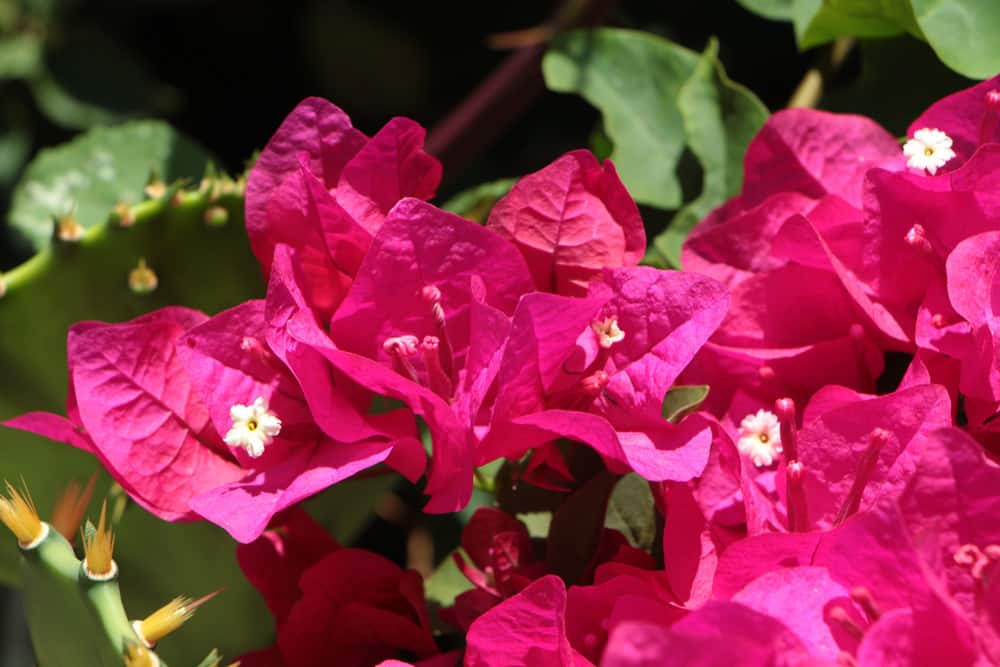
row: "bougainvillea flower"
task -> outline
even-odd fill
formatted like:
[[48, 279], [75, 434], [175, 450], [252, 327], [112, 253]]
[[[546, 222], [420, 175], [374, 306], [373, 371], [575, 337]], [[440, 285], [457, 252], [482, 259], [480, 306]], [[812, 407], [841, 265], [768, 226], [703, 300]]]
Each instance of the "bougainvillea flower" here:
[[565, 155], [543, 169], [520, 179], [508, 194], [497, 202], [490, 213], [487, 226], [515, 243], [526, 259], [538, 290], [574, 296], [585, 296], [590, 281], [599, 277], [604, 269], [636, 265], [643, 256], [646, 242], [643, 224], [637, 207], [618, 177], [610, 161], [601, 165], [589, 151], [579, 150]]
[[427, 422], [433, 441], [434, 453], [426, 491], [432, 496], [426, 511], [438, 512], [455, 511], [465, 506], [471, 493], [476, 438], [473, 427], [497, 366], [494, 360], [504, 342], [511, 314], [520, 296], [534, 288], [522, 255], [508, 241], [472, 222], [414, 199], [406, 199], [395, 207], [379, 230], [354, 282], [330, 323], [329, 336], [303, 330], [303, 320], [312, 317], [307, 305], [297, 298], [294, 250], [277, 277], [286, 287], [271, 292], [284, 303], [273, 308], [294, 325], [286, 328], [291, 337], [319, 352], [338, 372], [371, 391], [404, 402]]
[[468, 630], [465, 667], [491, 667], [495, 665], [525, 665], [581, 667], [592, 667], [593, 663], [583, 657], [571, 646], [566, 634], [566, 615], [567, 593], [563, 581], [554, 575], [547, 575], [534, 582], [515, 596], [492, 608], [477, 619]]
[[431, 631], [424, 598], [422, 577], [414, 571], [402, 569], [379, 555], [359, 549], [340, 548], [328, 538], [322, 528], [303, 515], [291, 515], [291, 522], [263, 535], [257, 542], [240, 546], [237, 551], [238, 560], [247, 577], [264, 596], [276, 619], [277, 646], [242, 657], [242, 664], [252, 667], [306, 667], [332, 664], [365, 667], [405, 655], [428, 658], [438, 653]]
[[995, 77], [937, 101], [912, 122], [907, 132], [907, 137], [915, 137], [918, 132], [926, 128], [937, 129], [949, 137], [956, 157], [945, 165], [942, 170], [946, 172], [959, 168], [973, 155], [978, 147], [984, 144], [1000, 142], [1000, 77]]
[[[734, 397], [739, 391], [768, 405], [783, 395], [804, 402], [822, 386], [835, 383], [871, 392], [883, 367], [883, 355], [860, 323], [861, 317], [851, 300], [831, 273], [798, 264], [788, 264], [775, 269], [754, 274], [731, 287], [732, 304], [723, 322], [681, 377], [683, 384], [707, 384], [712, 388], [703, 408], [721, 418], [730, 412]], [[737, 424], [746, 413], [728, 415]]]
[[441, 164], [422, 150], [424, 129], [406, 118], [394, 118], [371, 139], [353, 127], [345, 112], [321, 98], [307, 98], [291, 112], [265, 147], [248, 176], [246, 196], [246, 223], [252, 249], [268, 275], [274, 248], [280, 242], [301, 250], [300, 261], [310, 302], [328, 314], [335, 307], [368, 248], [372, 238], [391, 208], [404, 197], [432, 198], [441, 177]]
[[592, 446], [617, 473], [633, 470], [648, 480], [688, 480], [703, 471], [712, 439], [712, 422], [695, 413], [676, 426], [662, 419], [662, 399], [680, 373], [721, 320], [729, 301], [723, 287], [713, 280], [691, 274], [637, 267], [607, 270], [602, 281], [593, 283], [586, 299], [571, 299], [545, 293], [525, 296], [516, 310], [497, 378], [498, 398], [493, 410], [490, 433], [483, 442], [483, 458], [519, 456], [531, 448], [565, 437]]
[[745, 178], [741, 196], [745, 207], [757, 206], [771, 195], [782, 192], [797, 192], [817, 200], [827, 194], [835, 195], [854, 206], [860, 208], [864, 175], [870, 168], [877, 167], [898, 171], [903, 169], [904, 156], [896, 139], [872, 120], [861, 116], [831, 113], [806, 109], [789, 109], [772, 114], [748, 147], [744, 163]]
[[[198, 518], [189, 505], [189, 499], [210, 489], [240, 480], [245, 474], [211, 424], [209, 412], [187, 371], [186, 363], [191, 351], [179, 341], [187, 330], [209, 319], [203, 314], [186, 308], [169, 307], [119, 325], [84, 321], [73, 326], [68, 334], [67, 355], [70, 372], [67, 411], [70, 421], [83, 430], [98, 458], [110, 473], [138, 503], [158, 517], [172, 521]], [[9, 421], [8, 426], [32, 429], [39, 423], [34, 419]], [[50, 437], [73, 434], [46, 428], [37, 432]], [[79, 446], [79, 433], [66, 440]]]
[[885, 653], [891, 631], [903, 656], [914, 656], [913, 662], [889, 664], [930, 664], [947, 656], [949, 664], [977, 665], [976, 655], [994, 663], [1000, 655], [1000, 636], [994, 611], [993, 583], [1000, 558], [996, 489], [1000, 479], [1000, 468], [986, 459], [977, 443], [956, 428], [938, 430], [918, 443], [915, 470], [899, 493], [884, 496], [873, 506], [829, 531], [752, 537], [732, 545], [721, 557], [713, 595], [727, 600], [765, 574], [798, 566], [825, 566], [833, 580], [843, 585], [866, 620], [846, 622], [842, 614], [827, 614], [827, 625], [838, 624], [862, 640], [857, 653], [860, 664], [877, 664], [876, 657]]
[[[30, 430], [68, 441], [86, 437], [99, 460], [135, 500], [158, 517], [172, 521], [208, 518], [244, 543], [257, 537], [274, 514], [342, 479], [388, 459], [396, 446], [420, 453], [412, 416], [405, 410], [367, 418], [354, 416], [359, 425], [347, 442], [333, 440], [316, 427], [296, 382], [258, 336], [265, 330], [263, 301], [251, 301], [210, 319], [195, 311], [171, 307], [123, 324], [80, 323], [72, 328], [67, 342], [71, 385], [67, 423], [80, 422], [60, 433], [44, 425], [62, 423], [54, 416], [40, 423], [37, 416], [12, 421], [9, 425]], [[249, 408], [252, 403], [264, 411], [259, 415], [250, 410], [242, 429], [247, 434], [264, 429], [271, 422], [280, 422], [257, 457], [236, 439], [229, 445], [222, 438], [236, 427], [233, 407]]]
[[779, 664], [796, 665], [819, 665], [818, 661], [812, 660], [801, 640], [779, 620], [734, 602], [712, 601], [674, 624], [667, 632], [659, 625], [639, 620], [620, 623], [611, 633], [600, 664], [604, 667], [655, 667], [668, 664], [680, 664], [698, 667], [729, 667], [733, 665], [752, 667], [768, 667]]
[[[189, 331], [180, 342], [189, 349], [187, 369], [194, 386], [200, 388], [217, 433], [227, 436], [226, 443], [246, 473], [244, 478], [206, 490], [189, 500], [193, 510], [229, 531], [238, 541], [247, 542], [257, 537], [275, 513], [362, 470], [387, 460], [396, 448], [408, 449], [416, 457], [423, 455], [412, 416], [406, 409], [370, 416], [341, 397], [338, 415], [343, 424], [353, 424], [353, 433], [342, 427], [335, 437], [321, 431], [294, 376], [269, 348], [264, 338], [267, 329], [264, 301], [251, 301], [219, 314]], [[257, 456], [232, 441], [229, 436], [245, 431], [251, 436], [267, 428], [267, 419], [280, 420], [280, 430]], [[237, 418], [242, 411], [250, 415], [252, 431]], [[422, 465], [415, 470], [402, 469], [414, 478], [422, 472]], [[265, 405], [264, 416], [256, 416]]]

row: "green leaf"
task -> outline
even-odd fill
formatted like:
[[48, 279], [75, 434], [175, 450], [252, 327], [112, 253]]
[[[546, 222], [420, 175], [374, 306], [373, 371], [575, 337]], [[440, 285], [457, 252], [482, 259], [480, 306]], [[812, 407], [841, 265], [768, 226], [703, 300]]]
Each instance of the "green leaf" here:
[[970, 86], [971, 82], [953, 71], [940, 61], [929, 45], [909, 35], [904, 35], [897, 38], [862, 41], [858, 46], [861, 56], [861, 71], [856, 79], [844, 85], [832, 86], [825, 92], [821, 102], [822, 108], [831, 111], [869, 115], [896, 136], [902, 136], [915, 117], [934, 102], [955, 91]]
[[164, 123], [157, 121], [137, 121], [110, 128], [96, 128], [61, 146], [44, 150], [29, 164], [14, 193], [9, 221], [39, 249], [48, 245], [51, 239], [54, 219], [72, 213], [85, 229], [104, 221], [113, 207], [122, 202], [133, 204], [144, 199], [143, 191], [151, 173], [168, 182], [183, 177], [200, 179], [210, 158], [202, 148]]
[[663, 401], [662, 412], [664, 419], [675, 423], [697, 409], [709, 394], [709, 385], [676, 385], [668, 391]]
[[737, 0], [744, 8], [761, 16], [774, 20], [791, 21], [793, 17], [794, 7], [794, 0]]
[[794, 0], [793, 21], [799, 48], [806, 49], [831, 41], [842, 36], [866, 37], [870, 38], [894, 36], [906, 30], [919, 34], [908, 0], [817, 0]]
[[605, 130], [615, 145], [611, 157], [620, 175], [633, 197], [639, 202], [663, 208], [677, 208], [682, 202], [681, 188], [675, 172], [685, 145], [683, 121], [676, 101], [682, 86], [697, 66], [700, 57], [694, 52], [648, 33], [606, 28], [568, 32], [555, 38], [543, 61], [543, 71], [548, 88], [559, 92], [578, 93], [601, 111]]
[[71, 129], [81, 129], [97, 125], [105, 125], [144, 115], [159, 115], [171, 112], [179, 105], [179, 92], [154, 79], [131, 50], [113, 40], [107, 32], [88, 27], [72, 27], [58, 40], [50, 40], [44, 53], [44, 65], [32, 80], [32, 91], [41, 110], [55, 123]]
[[24, 33], [7, 36], [0, 40], [0, 79], [13, 79], [32, 77], [40, 70], [42, 58], [42, 44], [41, 37], [33, 33]]
[[911, 0], [916, 21], [931, 46], [944, 63], [961, 74], [975, 78], [986, 78], [995, 75], [1000, 69], [1000, 51], [997, 47], [997, 38], [1000, 33], [1000, 4], [995, 0]]
[[506, 178], [481, 184], [460, 192], [449, 199], [440, 206], [444, 209], [457, 214], [481, 224], [485, 224], [490, 212], [497, 201], [508, 193], [518, 179], [512, 178]]
[[609, 501], [605, 521], [605, 527], [618, 530], [624, 534], [632, 546], [648, 551], [652, 548], [657, 532], [657, 517], [655, 503], [648, 482], [635, 473], [629, 473], [621, 478], [616, 484]]
[[454, 602], [455, 597], [473, 587], [472, 583], [461, 573], [454, 561], [453, 554], [449, 553], [443, 560], [432, 574], [424, 583], [425, 594], [428, 601], [441, 607], [450, 607]]
[[582, 582], [587, 578], [593, 566], [593, 561], [599, 547], [610, 495], [618, 478], [603, 469], [596, 474], [562, 503], [554, 513], [550, 527], [547, 545], [547, 560], [551, 571], [561, 577], [568, 585]]
[[702, 166], [703, 178], [701, 194], [678, 213], [665, 231], [654, 239], [654, 246], [672, 266], [680, 267], [680, 251], [684, 240], [697, 222], [740, 190], [743, 176], [743, 157], [751, 140], [763, 125], [768, 115], [767, 109], [750, 91], [728, 79], [717, 57], [719, 43], [712, 39], [691, 76], [682, 86], [677, 101], [688, 146]]
[[533, 538], [547, 538], [551, 526], [552, 516], [552, 512], [529, 512], [517, 514], [516, 518], [523, 522], [527, 528], [530, 536]]

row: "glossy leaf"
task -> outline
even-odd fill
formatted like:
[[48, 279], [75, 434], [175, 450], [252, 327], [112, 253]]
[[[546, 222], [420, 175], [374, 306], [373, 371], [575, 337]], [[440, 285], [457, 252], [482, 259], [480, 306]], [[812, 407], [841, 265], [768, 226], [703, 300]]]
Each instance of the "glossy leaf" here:
[[710, 387], [706, 385], [678, 385], [671, 388], [664, 397], [663, 408], [663, 417], [668, 421], [676, 423], [688, 414], [698, 409], [709, 393]]

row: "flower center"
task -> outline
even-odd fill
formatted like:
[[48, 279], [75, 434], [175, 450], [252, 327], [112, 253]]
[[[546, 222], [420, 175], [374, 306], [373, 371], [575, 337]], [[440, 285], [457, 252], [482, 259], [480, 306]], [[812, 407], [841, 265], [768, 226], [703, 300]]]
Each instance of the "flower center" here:
[[[433, 286], [425, 286], [419, 291], [420, 299], [430, 307], [429, 312], [437, 335], [427, 335], [420, 338], [413, 335], [404, 335], [387, 338], [383, 343], [383, 349], [391, 357], [394, 369], [400, 374], [416, 383], [427, 387], [447, 401], [453, 400], [455, 367], [452, 347], [446, 328], [446, 317], [441, 301], [441, 291]], [[422, 356], [423, 366], [422, 373], [414, 364], [414, 360]]]
[[592, 328], [599, 337], [599, 343], [602, 348], [609, 349], [615, 344], [623, 340], [625, 336], [624, 331], [620, 329], [616, 316], [610, 316], [601, 321], [596, 321], [591, 324]]
[[758, 467], [768, 466], [775, 462], [778, 455], [782, 453], [780, 423], [779, 419], [774, 413], [761, 409], [757, 413], [749, 414], [741, 421], [739, 429], [739, 438], [737, 445], [739, 451], [750, 458], [754, 465]]
[[924, 150], [924, 155], [928, 157], [932, 156], [934, 153], [934, 149], [930, 147], [926, 147]]
[[231, 446], [243, 448], [253, 459], [262, 455], [265, 449], [281, 431], [282, 422], [269, 408], [267, 400], [262, 397], [257, 397], [251, 405], [236, 404], [231, 407], [230, 414], [232, 425], [223, 440]]
[[257, 429], [258, 425], [257, 421], [253, 419], [249, 419], [247, 423], [247, 429], [251, 431], [255, 431]]

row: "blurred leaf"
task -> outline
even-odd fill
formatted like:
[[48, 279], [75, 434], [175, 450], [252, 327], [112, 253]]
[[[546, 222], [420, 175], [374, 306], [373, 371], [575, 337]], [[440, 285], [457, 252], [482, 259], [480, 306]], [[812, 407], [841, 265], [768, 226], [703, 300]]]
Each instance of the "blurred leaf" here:
[[767, 18], [774, 20], [792, 21], [793, 16], [795, 0], [737, 0], [743, 7], [750, 11]]
[[747, 146], [766, 120], [768, 111], [752, 92], [728, 79], [717, 57], [719, 44], [713, 38], [692, 75], [682, 86], [677, 101], [688, 146], [701, 164], [703, 176], [701, 195], [678, 213], [665, 231], [654, 239], [654, 247], [675, 267], [680, 267], [680, 251], [684, 240], [697, 222], [740, 190], [743, 176], [743, 159]]
[[507, 194], [517, 180], [516, 178], [506, 178], [481, 184], [465, 190], [455, 195], [442, 204], [442, 208], [457, 214], [481, 224], [485, 224], [491, 210], [498, 200]]
[[30, 111], [16, 97], [10, 96], [0, 100], [0, 187], [7, 188], [11, 186], [19, 174], [21, 169], [28, 157], [32, 144], [32, 133]]
[[683, 121], [676, 101], [682, 86], [700, 61], [698, 55], [687, 49], [647, 33], [615, 29], [598, 29], [587, 31], [574, 31], [561, 35], [554, 40], [543, 61], [543, 70], [547, 86], [554, 91], [578, 93], [601, 111], [606, 132], [615, 145], [611, 157], [623, 181], [636, 201], [664, 208], [676, 208], [682, 203], [682, 193], [675, 171], [685, 145]]
[[635, 473], [629, 473], [618, 480], [609, 500], [605, 521], [605, 527], [618, 530], [624, 534], [632, 546], [648, 551], [652, 548], [657, 532], [657, 520], [655, 504], [648, 482]]
[[1000, 72], [1000, 49], [996, 43], [1000, 32], [1000, 3], [995, 0], [911, 0], [916, 20], [931, 46], [944, 63], [965, 76], [976, 78], [988, 78]]
[[428, 601], [441, 607], [450, 607], [458, 595], [473, 588], [472, 584], [460, 571], [454, 561], [453, 552], [447, 555], [432, 574], [424, 583], [425, 594]]
[[597, 123], [591, 132], [588, 142], [592, 151], [597, 159], [602, 161], [610, 158], [614, 150], [614, 143], [607, 134], [602, 123]]
[[907, 35], [892, 39], [866, 40], [860, 43], [861, 72], [853, 82], [828, 88], [822, 99], [822, 108], [838, 112], [863, 114], [872, 117], [896, 136], [904, 135], [909, 123], [931, 104], [946, 95], [972, 84], [969, 80], [957, 74], [941, 62], [927, 44]]
[[523, 522], [527, 528], [530, 536], [533, 538], [547, 538], [551, 526], [552, 516], [552, 512], [529, 512], [517, 514], [516, 518]]
[[42, 54], [42, 44], [40, 36], [30, 33], [23, 33], [3, 37], [0, 41], [0, 78], [6, 79], [25, 78], [33, 76], [39, 71]]
[[144, 199], [143, 191], [151, 173], [168, 182], [184, 177], [199, 179], [210, 158], [202, 148], [164, 123], [157, 121], [136, 121], [109, 128], [96, 128], [63, 145], [41, 151], [28, 167], [14, 194], [9, 221], [39, 249], [48, 245], [51, 239], [54, 219], [72, 213], [84, 228], [89, 228], [105, 220], [113, 206], [121, 202], [136, 203]]
[[876, 3], [869, 0], [794, 0], [793, 21], [799, 48], [806, 49], [831, 41], [841, 36], [870, 37], [885, 37], [897, 35], [907, 29], [919, 34], [908, 0], [880, 0]]
[[662, 412], [664, 419], [675, 423], [698, 408], [708, 395], [710, 389], [708, 385], [676, 385], [668, 391], [663, 401]]
[[567, 498], [554, 512], [549, 532], [546, 552], [550, 571], [560, 576], [569, 585], [584, 582], [593, 566], [593, 561], [599, 547], [610, 495], [617, 479], [613, 474], [603, 469]]
[[44, 70], [32, 82], [32, 89], [39, 107], [55, 123], [70, 128], [82, 128], [113, 123], [141, 115], [168, 113], [178, 105], [178, 92], [155, 80], [139, 62], [136, 55], [110, 38], [106, 32], [85, 28], [74, 28], [44, 51]]

